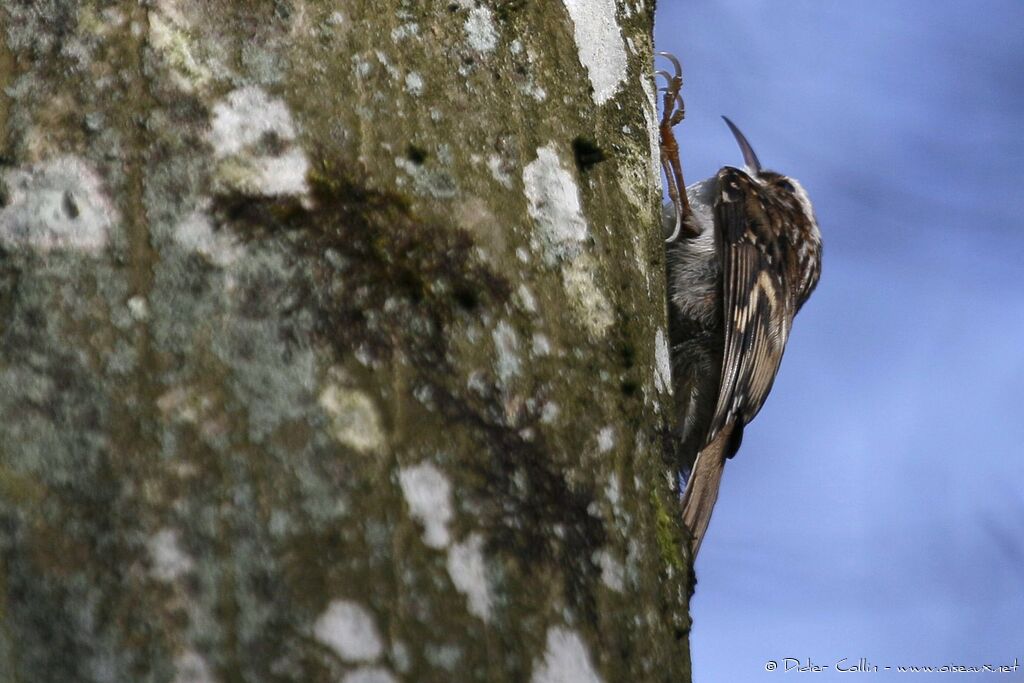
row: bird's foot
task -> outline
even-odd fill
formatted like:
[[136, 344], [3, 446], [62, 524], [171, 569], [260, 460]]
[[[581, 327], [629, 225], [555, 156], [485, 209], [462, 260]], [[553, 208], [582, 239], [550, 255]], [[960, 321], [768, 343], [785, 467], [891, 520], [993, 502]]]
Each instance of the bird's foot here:
[[674, 242], [685, 229], [690, 238], [698, 234], [690, 227], [692, 223], [689, 219], [691, 210], [687, 197], [679, 155], [679, 147], [672, 128], [685, 118], [685, 107], [680, 93], [682, 86], [682, 68], [678, 58], [667, 52], [658, 52], [657, 55], [669, 61], [673, 67], [672, 73], [662, 69], [656, 70], [656, 75], [665, 79], [666, 85], [657, 90], [664, 93], [662, 101], [662, 115], [659, 125], [661, 166], [666, 178], [669, 196], [674, 206], [675, 216], [673, 231], [666, 241]]

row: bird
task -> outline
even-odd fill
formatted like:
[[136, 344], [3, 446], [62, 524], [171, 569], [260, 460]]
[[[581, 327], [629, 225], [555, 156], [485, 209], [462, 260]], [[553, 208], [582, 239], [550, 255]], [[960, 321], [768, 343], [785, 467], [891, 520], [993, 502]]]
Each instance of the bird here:
[[681, 498], [682, 518], [691, 535], [691, 557], [695, 559], [708, 527], [717, 498], [725, 462], [739, 450], [745, 426], [758, 414], [772, 389], [795, 317], [817, 286], [821, 272], [822, 240], [815, 211], [804, 187], [795, 179], [763, 168], [749, 141], [729, 118], [722, 116], [743, 153], [744, 168], [725, 166], [713, 176], [686, 188], [672, 128], [683, 119], [681, 67], [677, 59], [668, 53], [658, 53], [672, 61], [676, 73], [657, 72], [668, 79], [660, 128], [663, 169], [667, 175], [670, 203], [665, 205], [663, 226], [670, 235], [666, 243], [666, 268], [671, 372], [676, 405], [673, 430], [681, 472], [689, 472]]

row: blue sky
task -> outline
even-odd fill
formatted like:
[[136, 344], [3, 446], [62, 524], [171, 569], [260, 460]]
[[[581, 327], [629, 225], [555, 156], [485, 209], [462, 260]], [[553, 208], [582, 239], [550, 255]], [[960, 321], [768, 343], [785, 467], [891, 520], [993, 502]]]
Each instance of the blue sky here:
[[[766, 167], [800, 178], [814, 201], [826, 245], [821, 285], [799, 316], [773, 393], [725, 473], [722, 494], [699, 558], [692, 641], [695, 681], [771, 681], [784, 672], [766, 673], [765, 662], [790, 657], [831, 665], [843, 657], [881, 665], [1022, 664], [1016, 674], [931, 674], [939, 679], [1024, 681], [1024, 364], [1024, 131], [1024, 2], [991, 0], [975, 2], [768, 0], [660, 1], [656, 17], [656, 45], [681, 57], [688, 118], [677, 129], [688, 183], [743, 160], [720, 116], [726, 113], [745, 132]], [[813, 681], [847, 680], [830, 668]], [[882, 672], [870, 680], [904, 680], [908, 675]]]

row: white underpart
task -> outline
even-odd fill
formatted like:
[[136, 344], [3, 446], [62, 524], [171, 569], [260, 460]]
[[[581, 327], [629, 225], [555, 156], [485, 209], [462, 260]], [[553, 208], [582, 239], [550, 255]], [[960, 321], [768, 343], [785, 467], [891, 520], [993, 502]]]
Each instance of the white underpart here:
[[671, 282], [669, 294], [674, 305], [688, 317], [695, 319], [704, 319], [709, 326], [714, 322], [708, 317], [716, 315], [716, 310], [706, 305], [706, 301], [713, 300], [715, 284], [702, 276], [709, 262], [718, 260], [713, 216], [717, 179], [710, 178], [687, 187], [687, 194], [692, 210], [692, 218], [699, 233], [697, 237], [688, 239], [685, 243], [687, 257], [677, 262], [674, 267], [679, 268], [677, 281], [691, 284], [685, 291]]
[[621, 31], [616, 19], [616, 9], [614, 0], [562, 0], [574, 24], [574, 34], [581, 63], [586, 69], [594, 91], [593, 98], [598, 105], [602, 105], [615, 94], [626, 77], [627, 67], [627, 57]]
[[469, 612], [485, 621], [490, 620], [493, 601], [486, 575], [486, 565], [483, 553], [483, 537], [477, 533], [472, 533], [464, 542], [451, 545], [448, 551], [447, 564], [448, 572], [457, 590], [467, 596]]
[[548, 630], [543, 662], [536, 667], [531, 677], [531, 683], [601, 683], [602, 679], [597, 674], [591, 663], [589, 654], [582, 640], [576, 632], [562, 627], [553, 627]]
[[448, 545], [450, 541], [448, 525], [453, 516], [451, 500], [451, 486], [448, 480], [433, 464], [425, 462], [415, 466], [402, 469], [399, 474], [399, 482], [411, 514], [424, 526], [423, 541], [427, 546], [440, 549]]
[[112, 226], [119, 220], [117, 211], [104, 193], [101, 178], [86, 161], [73, 156], [64, 156], [24, 167], [6, 170], [0, 180], [0, 186], [6, 186], [7, 194], [6, 203], [0, 211], [0, 245], [12, 248], [23, 245], [45, 252], [56, 249], [73, 249], [94, 252], [103, 248], [108, 242]]
[[561, 163], [553, 143], [537, 149], [537, 158], [525, 166], [523, 173], [524, 190], [528, 203], [528, 212], [537, 227], [537, 234], [546, 262], [552, 266], [560, 259], [570, 259], [578, 255], [588, 235], [588, 227], [582, 214], [578, 188], [572, 175]]
[[714, 235], [714, 200], [713, 193], [718, 180], [714, 176], [689, 185], [686, 189], [687, 196], [691, 204], [692, 216], [701, 234]]
[[314, 635], [316, 639], [331, 649], [342, 659], [348, 661], [369, 661], [377, 659], [382, 654], [383, 646], [372, 615], [359, 604], [346, 600], [334, 600], [314, 624]]

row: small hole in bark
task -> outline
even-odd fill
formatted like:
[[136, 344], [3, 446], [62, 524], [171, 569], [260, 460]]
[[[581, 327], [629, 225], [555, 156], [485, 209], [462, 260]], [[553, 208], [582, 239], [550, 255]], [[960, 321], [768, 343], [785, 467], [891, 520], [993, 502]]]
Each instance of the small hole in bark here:
[[77, 219], [80, 215], [80, 210], [71, 192], [66, 190], [63, 196], [62, 207], [67, 216], [72, 219]]
[[422, 148], [412, 144], [410, 144], [407, 149], [407, 158], [417, 165], [422, 165], [428, 157], [428, 153]]
[[577, 165], [581, 171], [585, 171], [608, 158], [604, 151], [592, 140], [581, 136], [574, 139], [572, 144]]

